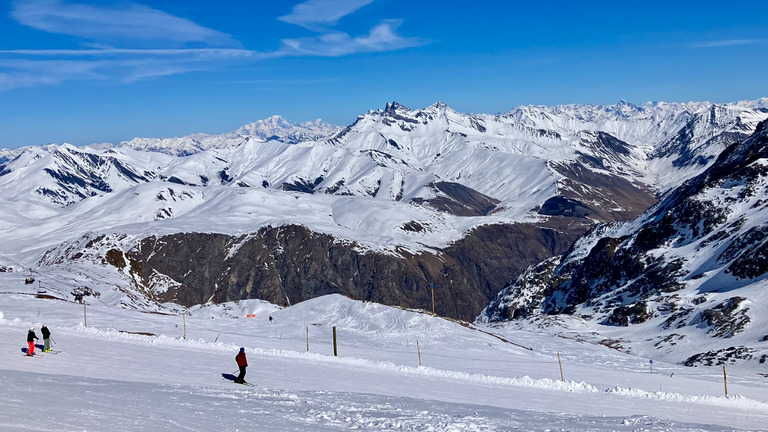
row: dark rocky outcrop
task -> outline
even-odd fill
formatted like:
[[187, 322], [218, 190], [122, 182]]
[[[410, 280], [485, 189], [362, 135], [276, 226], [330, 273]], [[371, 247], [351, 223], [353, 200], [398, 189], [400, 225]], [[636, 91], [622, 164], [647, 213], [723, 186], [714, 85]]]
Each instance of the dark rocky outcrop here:
[[500, 202], [475, 190], [465, 186], [459, 183], [442, 181], [429, 184], [429, 187], [436, 193], [436, 197], [431, 199], [426, 199], [416, 198], [411, 201], [420, 204], [427, 204], [438, 210], [458, 216], [479, 216], [486, 215], [492, 212]]
[[742, 305], [748, 302], [746, 298], [737, 296], [730, 298], [719, 304], [700, 313], [698, 317], [694, 319], [693, 324], [701, 324], [709, 329], [708, 333], [723, 338], [730, 338], [744, 330], [745, 327], [751, 320], [747, 314], [749, 308]]
[[542, 205], [538, 213], [544, 215], [553, 216], [551, 215], [585, 218], [596, 213], [586, 205], [574, 199], [559, 196], [555, 196], [546, 200]]
[[682, 363], [686, 366], [692, 367], [703, 366], [717, 366], [731, 364], [735, 363], [739, 360], [752, 360], [754, 356], [755, 350], [749, 347], [740, 346], [738, 347], [729, 347], [725, 349], [713, 350], [691, 356]]
[[[444, 316], [472, 320], [498, 291], [516, 277], [529, 265], [566, 250], [577, 235], [518, 223], [514, 225], [490, 225], [477, 228], [461, 240], [442, 250], [415, 254], [401, 250], [397, 253], [363, 252], [355, 244], [341, 242], [331, 236], [317, 233], [296, 225], [263, 228], [256, 233], [238, 238], [221, 234], [188, 233], [146, 238], [126, 253], [134, 279], [146, 290], [154, 291], [152, 297], [159, 301], [172, 301], [189, 306], [196, 304], [258, 298], [278, 304], [293, 303], [327, 294], [338, 293], [357, 299], [398, 306], [431, 310], [433, 286], [437, 313]], [[109, 252], [110, 264], [124, 267], [118, 252]]]

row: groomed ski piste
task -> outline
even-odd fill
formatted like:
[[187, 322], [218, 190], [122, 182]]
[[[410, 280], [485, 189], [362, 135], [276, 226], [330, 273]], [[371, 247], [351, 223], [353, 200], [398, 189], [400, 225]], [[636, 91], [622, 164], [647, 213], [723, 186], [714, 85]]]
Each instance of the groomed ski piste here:
[[[136, 431], [140, 430], [295, 431], [397, 430], [412, 431], [684, 431], [765, 430], [768, 426], [768, 380], [756, 371], [733, 369], [728, 377], [728, 397], [725, 393], [722, 367], [688, 368], [624, 354], [605, 346], [526, 331], [458, 323], [420, 311], [400, 309], [329, 295], [283, 308], [256, 300], [194, 307], [186, 310], [168, 304], [153, 313], [121, 306], [121, 291], [102, 292], [100, 297], [86, 296], [84, 305], [65, 297], [63, 288], [39, 295], [33, 285], [24, 285], [16, 273], [0, 276], [0, 431]], [[42, 338], [34, 358], [25, 357], [27, 330], [33, 325], [39, 338], [43, 323], [51, 329], [56, 355], [41, 352]], [[255, 386], [241, 386], [222, 377], [238, 373], [234, 358], [240, 347], [245, 347], [249, 365], [245, 379]], [[333, 327], [337, 327], [337, 356], [333, 346]]]

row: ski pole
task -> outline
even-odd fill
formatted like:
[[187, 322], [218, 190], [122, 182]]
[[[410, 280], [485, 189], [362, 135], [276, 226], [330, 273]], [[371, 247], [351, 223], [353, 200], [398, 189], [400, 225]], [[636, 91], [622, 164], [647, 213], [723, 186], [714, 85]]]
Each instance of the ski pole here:
[[52, 338], [50, 338], [54, 345], [55, 344], [56, 344], [55, 340], [51, 337]]

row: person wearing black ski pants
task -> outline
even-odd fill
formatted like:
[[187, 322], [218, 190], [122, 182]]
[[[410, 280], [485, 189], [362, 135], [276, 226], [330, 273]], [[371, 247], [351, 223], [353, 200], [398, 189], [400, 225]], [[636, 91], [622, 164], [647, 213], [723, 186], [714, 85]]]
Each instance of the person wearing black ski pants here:
[[245, 383], [244, 378], [246, 374], [246, 370], [247, 366], [248, 366], [244, 347], [241, 347], [239, 352], [235, 358], [239, 368], [239, 374], [235, 382], [238, 383], [243, 384]]

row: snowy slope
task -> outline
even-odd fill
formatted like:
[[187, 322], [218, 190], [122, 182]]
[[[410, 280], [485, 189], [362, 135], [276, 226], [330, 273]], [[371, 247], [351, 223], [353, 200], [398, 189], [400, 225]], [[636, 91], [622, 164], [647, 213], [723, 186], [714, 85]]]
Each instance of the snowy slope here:
[[[485, 431], [533, 430], [588, 431], [702, 431], [763, 429], [768, 419], [768, 402], [753, 369], [729, 369], [729, 397], [724, 396], [721, 368], [690, 369], [657, 361], [650, 372], [647, 358], [629, 356], [602, 346], [520, 331], [460, 325], [427, 314], [349, 300], [337, 295], [319, 298], [282, 309], [256, 301], [190, 308], [183, 320], [177, 307], [168, 303], [154, 314], [124, 307], [126, 294], [99, 284], [100, 298], [86, 297], [87, 305], [58, 300], [69, 287], [65, 281], [46, 280], [48, 298], [35, 298], [36, 289], [6, 274], [0, 274], [0, 380], [0, 427], [4, 430], [100, 430], [125, 431], [173, 429], [203, 430], [338, 431], [342, 430]], [[22, 352], [27, 329], [33, 325], [39, 336], [42, 323], [51, 328], [55, 351], [27, 359]], [[245, 346], [249, 364], [246, 378], [254, 387], [240, 386], [222, 378], [236, 371], [234, 355]], [[333, 356], [332, 331], [335, 326], [338, 335], [337, 356]], [[565, 380], [561, 381], [559, 355]]]

